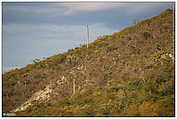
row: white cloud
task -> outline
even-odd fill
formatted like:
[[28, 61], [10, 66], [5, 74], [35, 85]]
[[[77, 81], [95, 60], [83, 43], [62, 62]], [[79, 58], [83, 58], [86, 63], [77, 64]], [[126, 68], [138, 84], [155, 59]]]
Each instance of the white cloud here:
[[124, 2], [75, 2], [69, 3], [71, 2], [66, 2], [64, 3], [56, 3], [54, 4], [48, 3], [40, 5], [36, 4], [34, 6], [34, 4], [26, 6], [18, 4], [19, 5], [13, 6], [3, 6], [3, 12], [9, 11], [10, 12], [14, 13], [15, 15], [24, 16], [26, 15], [31, 16], [43, 16], [47, 17], [60, 16], [67, 16], [72, 15], [79, 12], [84, 11], [97, 11], [102, 10], [115, 8], [116, 9], [119, 11], [125, 12], [125, 14], [130, 13], [134, 14], [137, 13], [141, 13], [145, 11], [149, 11], [157, 8], [164, 7], [162, 6], [173, 4], [171, 3], [149, 3], [144, 2], [140, 3], [132, 2], [133, 3], [128, 2], [122, 3]]
[[82, 3], [57, 3], [57, 4], [65, 7], [68, 8], [64, 13], [64, 15], [70, 15], [77, 12], [84, 11], [93, 11], [106, 9], [120, 7], [125, 5], [125, 3], [114, 3], [106, 2], [100, 3], [102, 2], [98, 3], [100, 2], [95, 3], [97, 2], [88, 2], [90, 3], [84, 2], [80, 2]]
[[65, 12], [63, 12], [63, 15], [71, 15], [78, 12], [83, 11], [92, 11], [108, 9], [116, 8], [119, 11], [125, 12], [125, 14], [130, 13], [128, 14], [132, 14], [145, 13], [154, 9], [155, 9], [166, 6], [167, 5], [171, 5], [174, 3], [159, 3], [161, 2], [157, 3], [153, 2], [149, 3], [148, 2], [136, 3], [137, 2], [132, 3], [124, 2], [126, 3], [116, 2], [88, 2], [90, 3], [84, 2], [80, 2], [82, 3], [56, 3], [67, 8]]
[[3, 71], [2, 72], [4, 73], [14, 69], [18, 69], [23, 67], [16, 66], [12, 66], [10, 67], [3, 67]]
[[84, 3], [58, 3], [61, 5], [69, 8], [73, 10], [80, 11], [80, 10], [89, 11], [93, 11], [103, 9], [110, 8], [114, 6], [116, 6], [112, 3], [93, 3], [95, 2], [91, 3], [87, 3], [83, 2]]

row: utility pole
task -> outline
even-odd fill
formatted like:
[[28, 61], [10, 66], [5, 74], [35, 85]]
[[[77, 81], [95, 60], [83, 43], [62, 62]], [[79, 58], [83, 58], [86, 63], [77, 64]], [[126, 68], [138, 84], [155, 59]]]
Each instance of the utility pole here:
[[87, 33], [88, 37], [87, 42], [87, 47], [88, 49], [89, 39], [89, 28], [87, 24]]

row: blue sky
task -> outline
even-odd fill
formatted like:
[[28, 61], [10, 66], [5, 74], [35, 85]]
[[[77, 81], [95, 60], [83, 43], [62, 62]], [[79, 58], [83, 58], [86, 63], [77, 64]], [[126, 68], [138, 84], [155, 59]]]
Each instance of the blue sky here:
[[33, 59], [40, 59], [60, 53], [64, 52], [72, 48], [77, 47], [81, 44], [84, 44], [84, 40], [88, 39], [87, 38], [86, 33], [86, 24], [88, 24], [90, 29], [90, 42], [94, 41], [98, 36], [109, 34], [119, 31], [125, 27], [132, 25], [135, 18], [140, 20], [154, 16], [160, 13], [168, 8], [173, 8], [174, 3], [135, 3], [103, 2], [85, 2], [59, 3], [48, 3], [50, 2], [42, 3], [43, 2], [35, 3], [25, 3], [5, 2], [2, 4], [3, 16], [3, 27], [2, 32], [3, 36], [2, 38], [3, 42], [2, 46], [3, 50], [3, 73], [11, 69], [18, 67], [23, 67], [28, 64], [32, 63]]

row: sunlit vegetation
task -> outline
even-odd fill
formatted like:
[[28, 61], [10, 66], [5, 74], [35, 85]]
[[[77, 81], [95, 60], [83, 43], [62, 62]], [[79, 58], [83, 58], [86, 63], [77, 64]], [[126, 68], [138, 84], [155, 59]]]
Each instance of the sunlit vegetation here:
[[[9, 112], [22, 104], [26, 101], [36, 92], [45, 88], [48, 83], [53, 85], [53, 91], [49, 100], [44, 102], [36, 101], [27, 110], [16, 112], [17, 116], [174, 116], [174, 104], [175, 106], [174, 97], [174, 57], [173, 14], [174, 14], [172, 10], [168, 9], [159, 15], [147, 20], [141, 21], [134, 25], [126, 28], [119, 32], [117, 32], [111, 35], [107, 35], [99, 37], [93, 42], [89, 44], [89, 49], [84, 45], [78, 48], [72, 49], [67, 52], [50, 57], [43, 60], [34, 60], [34, 64], [30, 64], [23, 68], [10, 71], [3, 75], [3, 112]], [[60, 85], [56, 82], [63, 80], [63, 83]]]

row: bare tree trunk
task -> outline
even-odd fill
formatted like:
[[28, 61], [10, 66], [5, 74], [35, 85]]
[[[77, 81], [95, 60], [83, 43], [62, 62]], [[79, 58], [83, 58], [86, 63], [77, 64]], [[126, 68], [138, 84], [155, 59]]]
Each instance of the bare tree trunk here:
[[73, 78], [73, 96], [75, 94], [76, 90], [75, 78], [74, 80]]

